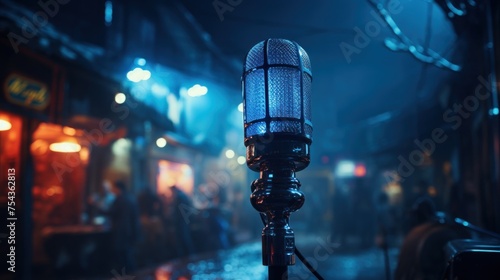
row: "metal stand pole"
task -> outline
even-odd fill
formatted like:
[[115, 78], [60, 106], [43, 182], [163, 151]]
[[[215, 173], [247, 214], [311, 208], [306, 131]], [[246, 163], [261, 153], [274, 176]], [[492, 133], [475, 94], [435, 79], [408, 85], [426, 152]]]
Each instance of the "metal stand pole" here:
[[269, 280], [284, 280], [288, 279], [288, 273], [287, 266], [269, 266], [268, 268], [268, 272]]
[[251, 202], [254, 208], [260, 212], [266, 215], [266, 224], [262, 232], [262, 253], [263, 265], [269, 266], [269, 280], [284, 280], [288, 279], [287, 272], [287, 266], [295, 264], [295, 257], [294, 252], [295, 248], [294, 235], [293, 231], [289, 226], [289, 217], [290, 213], [299, 209], [304, 204], [304, 197], [303, 193], [299, 191], [300, 183], [295, 177], [295, 171], [286, 164], [280, 164], [273, 168], [266, 167], [261, 173], [261, 177], [252, 183], [252, 189]]

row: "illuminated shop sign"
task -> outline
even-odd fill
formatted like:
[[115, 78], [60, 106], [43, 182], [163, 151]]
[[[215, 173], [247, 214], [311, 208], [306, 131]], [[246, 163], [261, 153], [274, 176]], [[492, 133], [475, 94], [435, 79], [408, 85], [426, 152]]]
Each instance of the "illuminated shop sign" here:
[[34, 109], [41, 110], [45, 109], [49, 103], [49, 93], [46, 85], [23, 76], [18, 74], [12, 74], [7, 77], [4, 86], [4, 91], [7, 98], [10, 102], [23, 106]]

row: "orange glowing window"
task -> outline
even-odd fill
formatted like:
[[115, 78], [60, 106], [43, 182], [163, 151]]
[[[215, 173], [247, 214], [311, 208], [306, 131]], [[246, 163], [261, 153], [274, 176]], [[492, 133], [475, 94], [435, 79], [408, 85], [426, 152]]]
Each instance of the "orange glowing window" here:
[[184, 192], [189, 195], [193, 194], [194, 180], [193, 171], [191, 167], [186, 164], [173, 162], [165, 160], [159, 160], [158, 163], [157, 186], [157, 190], [158, 194], [162, 194], [168, 197], [170, 196], [170, 187], [175, 185]]
[[16, 185], [20, 184], [21, 175], [23, 170], [20, 169], [21, 158], [20, 153], [21, 149], [22, 123], [22, 119], [16, 115], [0, 111], [0, 165], [2, 168], [0, 175], [0, 181], [4, 186], [0, 189], [0, 202], [3, 205], [7, 205], [9, 188], [7, 186], [9, 174], [16, 174], [11, 178], [15, 179], [16, 189], [20, 188]]

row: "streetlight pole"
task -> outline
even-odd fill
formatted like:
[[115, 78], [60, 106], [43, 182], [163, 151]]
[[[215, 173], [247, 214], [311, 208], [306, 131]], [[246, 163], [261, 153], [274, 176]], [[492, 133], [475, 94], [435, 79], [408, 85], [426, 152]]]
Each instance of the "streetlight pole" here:
[[294, 233], [289, 224], [290, 214], [302, 207], [305, 198], [300, 189], [300, 183], [294, 173], [306, 168], [310, 161], [310, 146], [312, 142], [311, 103], [311, 87], [312, 77], [310, 60], [304, 49], [294, 42], [282, 39], [269, 39], [255, 45], [246, 56], [242, 79], [244, 106], [244, 142], [247, 149], [246, 161], [249, 168], [260, 173], [260, 177], [251, 184], [252, 192], [250, 200], [254, 208], [266, 217], [265, 226], [262, 232], [262, 255], [263, 265], [268, 266], [269, 279], [288, 279], [287, 267], [295, 263], [294, 251], [295, 247]]

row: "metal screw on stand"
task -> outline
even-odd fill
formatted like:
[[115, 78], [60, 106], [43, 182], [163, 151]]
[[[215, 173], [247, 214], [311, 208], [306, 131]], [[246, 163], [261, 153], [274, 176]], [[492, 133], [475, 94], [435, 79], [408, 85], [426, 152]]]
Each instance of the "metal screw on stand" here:
[[302, 207], [305, 198], [300, 189], [300, 183], [294, 173], [306, 168], [310, 161], [310, 146], [312, 142], [311, 103], [311, 89], [312, 77], [310, 60], [304, 49], [294, 42], [282, 39], [268, 39], [255, 45], [248, 53], [245, 60], [242, 79], [244, 106], [244, 142], [247, 149], [246, 161], [249, 168], [260, 173], [260, 178], [252, 183], [251, 203], [255, 209], [266, 216], [266, 224], [262, 232], [262, 254], [263, 264], [269, 267], [269, 279], [287, 279], [287, 266], [295, 264], [295, 246], [294, 233], [289, 224], [290, 214]]

